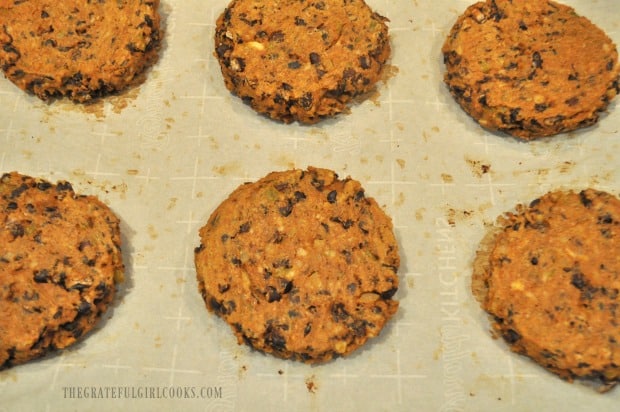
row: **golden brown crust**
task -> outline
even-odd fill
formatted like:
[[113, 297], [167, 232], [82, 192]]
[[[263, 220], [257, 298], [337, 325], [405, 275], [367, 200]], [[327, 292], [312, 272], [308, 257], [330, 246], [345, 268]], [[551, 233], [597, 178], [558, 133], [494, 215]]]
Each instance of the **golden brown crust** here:
[[123, 266], [120, 245], [119, 221], [109, 208], [94, 197], [76, 195], [68, 182], [56, 184], [11, 172], [0, 177], [0, 279], [0, 369], [16, 365], [41, 356], [50, 351], [64, 348], [74, 343], [94, 327], [113, 299], [115, 292], [115, 283], [122, 280]]
[[444, 79], [456, 102], [483, 127], [504, 132], [525, 140], [554, 135], [594, 124], [598, 120], [599, 114], [620, 91], [619, 83], [620, 69], [616, 47], [605, 33], [586, 18], [579, 15], [570, 7], [549, 0], [488, 0], [473, 4], [460, 16], [452, 28], [442, 48], [446, 70]]
[[600, 380], [603, 384], [613, 384], [620, 379], [620, 367], [616, 360], [620, 355], [620, 317], [618, 311], [620, 300], [620, 199], [604, 192], [588, 189], [578, 193], [570, 192], [552, 192], [498, 219], [498, 226], [481, 245], [474, 266], [471, 289], [485, 311], [490, 314], [494, 331], [505, 339], [513, 351], [526, 355], [549, 370], [568, 380], [576, 378]]
[[8, 78], [20, 88], [34, 94], [43, 100], [65, 96], [74, 101], [82, 103], [112, 93], [120, 91], [142, 80], [143, 71], [157, 59], [160, 36], [159, 0], [107, 0], [87, 2], [73, 1], [24, 1], [0, 0], [0, 67]]
[[348, 354], [379, 334], [385, 324], [397, 311], [398, 302], [392, 299], [398, 286], [399, 255], [390, 220], [372, 198], [366, 197], [359, 183], [349, 178], [341, 180], [330, 170], [310, 168], [271, 173], [257, 182], [240, 186], [216, 209], [200, 232], [201, 244], [196, 250], [195, 258], [199, 287], [208, 309], [228, 322], [240, 342], [282, 358], [314, 363], [327, 361], [334, 357]]
[[353, 98], [373, 90], [390, 55], [390, 47], [386, 19], [371, 10], [363, 0], [315, 0], [304, 2], [294, 0], [274, 1], [233, 0], [217, 20], [215, 39], [215, 54], [220, 64], [226, 87], [258, 112], [287, 123], [295, 121], [311, 124], [344, 111]]
[[487, 232], [481, 241], [477, 250], [473, 263], [473, 267], [471, 283], [471, 289], [474, 296], [477, 301], [482, 304], [485, 300], [487, 296], [489, 288], [489, 278], [491, 274], [490, 254], [492, 250], [497, 237], [501, 231], [501, 227], [493, 226], [488, 228]]

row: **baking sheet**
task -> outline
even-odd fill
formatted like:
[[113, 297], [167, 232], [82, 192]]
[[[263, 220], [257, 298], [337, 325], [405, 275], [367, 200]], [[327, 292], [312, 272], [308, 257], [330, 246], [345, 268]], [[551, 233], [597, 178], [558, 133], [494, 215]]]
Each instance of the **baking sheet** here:
[[[354, 411], [611, 410], [620, 400], [618, 389], [601, 396], [583, 385], [565, 383], [521, 356], [510, 353], [502, 342], [490, 338], [487, 321], [468, 292], [471, 261], [487, 224], [519, 202], [527, 202], [551, 189], [592, 187], [618, 194], [620, 190], [619, 110], [617, 98], [596, 127], [528, 144], [482, 130], [453, 102], [442, 82], [441, 43], [456, 18], [471, 2], [462, 0], [367, 0], [368, 4], [389, 19], [393, 51], [390, 74], [373, 98], [353, 107], [350, 114], [313, 126], [283, 125], [259, 116], [225, 90], [213, 52], [214, 21], [228, 1], [162, 0], [166, 36], [159, 61], [141, 87], [87, 108], [64, 102], [46, 104], [19, 91], [5, 78], [0, 79], [0, 170], [71, 181], [78, 192], [97, 195], [121, 217], [126, 278], [114, 306], [94, 333], [68, 351], [0, 372], [0, 411], [134, 410], [241, 411]], [[311, 165], [329, 168], [359, 180], [393, 218], [402, 257], [399, 313], [379, 337], [349, 358], [314, 367], [265, 356], [238, 345], [227, 325], [207, 312], [196, 286], [192, 249], [198, 245], [197, 233], [215, 207], [239, 184], [257, 179], [272, 171]], [[565, 0], [620, 43], [620, 14], [616, 0]]]

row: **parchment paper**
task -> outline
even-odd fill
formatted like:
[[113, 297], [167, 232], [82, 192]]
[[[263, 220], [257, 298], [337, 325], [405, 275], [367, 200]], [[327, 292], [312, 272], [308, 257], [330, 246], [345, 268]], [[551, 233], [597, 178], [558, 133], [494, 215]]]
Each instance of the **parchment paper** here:
[[[529, 143], [484, 131], [457, 106], [442, 83], [443, 67], [440, 46], [456, 18], [472, 2], [461, 0], [367, 0], [376, 11], [389, 18], [393, 52], [389, 74], [373, 97], [351, 108], [351, 113], [313, 126], [283, 125], [258, 115], [225, 89], [213, 51], [214, 21], [226, 6], [227, 0], [162, 0], [166, 33], [160, 59], [140, 87], [87, 108], [63, 101], [47, 104], [25, 94], [4, 78], [0, 78], [0, 168], [54, 180], [68, 179], [80, 193], [97, 195], [121, 217], [126, 278], [113, 307], [96, 330], [71, 349], [0, 373], [0, 411], [156, 411], [366, 411], [613, 410], [620, 401], [618, 389], [602, 395], [583, 385], [566, 383], [523, 357], [509, 352], [502, 340], [491, 339], [487, 320], [468, 291], [473, 255], [488, 226], [500, 214], [553, 189], [593, 187], [620, 194], [620, 109], [616, 100], [593, 128]], [[215, 207], [240, 183], [256, 180], [271, 171], [311, 165], [329, 168], [359, 181], [393, 218], [402, 258], [399, 314], [377, 339], [350, 357], [314, 367], [266, 356], [238, 345], [227, 324], [207, 312], [196, 286], [193, 251], [198, 244], [198, 231]], [[620, 14], [616, 0], [564, 0], [603, 29], [620, 45]]]

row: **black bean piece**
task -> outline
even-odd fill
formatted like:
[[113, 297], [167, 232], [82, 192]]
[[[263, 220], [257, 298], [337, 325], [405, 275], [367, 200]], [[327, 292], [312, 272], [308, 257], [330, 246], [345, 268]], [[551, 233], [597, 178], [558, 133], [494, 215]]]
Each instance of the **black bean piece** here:
[[276, 230], [270, 241], [272, 242], [270, 243], [281, 244], [285, 237], [283, 233], [279, 231]]
[[336, 303], [332, 305], [330, 310], [333, 320], [336, 322], [344, 321], [348, 319], [351, 315], [347, 312], [343, 303]]
[[81, 292], [89, 288], [89, 285], [87, 284], [76, 283], [69, 288], [69, 290], [76, 290]]
[[337, 191], [335, 190], [333, 190], [328, 193], [327, 198], [328, 202], [334, 204], [332, 203], [336, 203], [337, 199]]
[[222, 285], [223, 284], [218, 284], [218, 290], [220, 293], [224, 293], [228, 291], [230, 288], [230, 284], [226, 284]]
[[[288, 106], [289, 103], [281, 94], [277, 93], [273, 99], [273, 103], [277, 105], [283, 105]], [[270, 106], [270, 110], [273, 110], [273, 106]], [[253, 99], [248, 100], [251, 102], [252, 100]]]
[[611, 215], [612, 214], [607, 213], [598, 217], [597, 222], [599, 224], [611, 224], [613, 223], [613, 219]]
[[277, 290], [276, 288], [272, 286], [268, 286], [266, 292], [265, 292], [267, 299], [269, 303], [276, 301], [280, 301], [282, 296], [281, 295]]
[[58, 275], [58, 279], [56, 280], [55, 281], [56, 284], [66, 289], [66, 282], [65, 284], [66, 278], [66, 273], [64, 272], [60, 272]]
[[16, 202], [12, 202], [12, 201], [8, 203], [6, 208], [8, 209], [6, 210], [16, 210], [18, 208], [18, 204]]
[[325, 181], [321, 179], [316, 178], [316, 176], [313, 176], [313, 178], [311, 182], [312, 186], [316, 188], [317, 190], [321, 191], [324, 189]]
[[530, 263], [535, 266], [536, 265], [538, 265], [539, 261], [537, 257], [533, 257], [530, 259]]
[[227, 313], [225, 307], [218, 301], [214, 298], [212, 297], [210, 298], [209, 298], [207, 302], [208, 308], [215, 312], [219, 314], [224, 315]]
[[83, 261], [81, 262], [90, 267], [94, 267], [96, 264], [96, 258], [88, 258], [87, 256], [83, 256], [82, 260]]
[[298, 100], [299, 104], [303, 109], [308, 110], [312, 108], [313, 102], [312, 92], [307, 92]]
[[512, 261], [508, 256], [502, 255], [499, 260], [502, 264], [506, 263], [508, 264], [512, 262]]
[[[6, 44], [3, 46], [3, 50], [8, 53], [17, 54], [15, 55], [20, 55], [19, 51], [11, 44]], [[26, 74], [21, 70], [18, 71], [21, 73], [18, 73], [22, 76]]]
[[296, 289], [289, 294], [289, 301], [294, 304], [296, 305], [300, 304], [301, 300], [301, 298], [297, 292], [299, 291]]
[[543, 112], [548, 109], [548, 105], [543, 103], [539, 104], [535, 104], [535, 110], [538, 112]]
[[380, 294], [381, 298], [385, 300], [388, 300], [392, 298], [396, 293], [398, 289], [399, 288], [394, 287], [390, 289], [381, 293]]
[[539, 198], [532, 200], [529, 205], [530, 208], [534, 208], [535, 207], [540, 203], [541, 199]]
[[50, 277], [49, 271], [46, 269], [41, 269], [43, 270], [36, 271], [34, 274], [34, 281], [37, 283], [46, 283], [49, 281]]
[[84, 331], [82, 327], [76, 327], [76, 328], [72, 330], [72, 334], [75, 339], [77, 339], [81, 337]]
[[239, 228], [239, 233], [246, 233], [250, 231], [251, 226], [250, 222], [244, 222]]
[[398, 267], [394, 265], [385, 264], [381, 264], [383, 265], [381, 266], [389, 269], [394, 273], [396, 274], [398, 271]]
[[345, 258], [345, 262], [348, 264], [351, 264], [352, 262], [352, 255], [351, 251], [347, 250], [342, 250], [341, 253]]
[[452, 94], [456, 97], [463, 99], [467, 103], [471, 102], [470, 91], [469, 93], [468, 89], [461, 88], [457, 86], [452, 86], [450, 90]]
[[[245, 344], [249, 346], [251, 348], [256, 348], [256, 344], [255, 343], [256, 339], [252, 338], [251, 338], [245, 334], [242, 334], [242, 338]], [[240, 325], [239, 326], [238, 328], [239, 332], [242, 332], [242, 329]]]
[[232, 50], [232, 47], [227, 44], [221, 44], [216, 47], [216, 52], [218, 57], [220, 58], [224, 58], [225, 55], [231, 50]]
[[520, 122], [518, 118], [520, 110], [519, 108], [515, 108], [510, 110], [510, 122], [513, 123], [518, 123]]
[[293, 62], [289, 62], [287, 66], [290, 69], [299, 69], [301, 67], [301, 63], [298, 61], [291, 61]]
[[312, 330], [312, 326], [311, 322], [309, 322], [305, 325], [304, 332], [304, 337], [308, 335], [311, 331]]
[[309, 59], [311, 63], [311, 64], [316, 65], [320, 63], [321, 61], [320, 55], [318, 53], [312, 52], [309, 55]]
[[71, 85], [79, 85], [83, 82], [83, 77], [82, 73], [78, 72], [79, 73], [76, 73], [72, 76], [67, 77], [63, 79], [63, 84], [64, 86]]
[[302, 18], [298, 16], [296, 16], [295, 19], [295, 25], [300, 26], [305, 26], [307, 25], [306, 21]]
[[301, 201], [307, 199], [306, 194], [300, 191], [295, 191], [294, 195], [296, 203], [297, 203]]
[[540, 53], [537, 51], [533, 53], [532, 58], [532, 67], [536, 69], [541, 68], [542, 68], [543, 62], [543, 60]]
[[353, 68], [348, 68], [343, 71], [343, 78], [346, 82], [346, 80], [351, 80], [355, 78], [357, 73], [356, 72]]
[[574, 272], [571, 277], [571, 284], [575, 287], [580, 290], [584, 290], [586, 288], [587, 284], [583, 274], [580, 272]]
[[26, 290], [22, 296], [22, 299], [26, 301], [38, 301], [40, 297], [38, 293], [35, 291], [30, 291], [32, 292], [27, 291]]
[[498, 22], [504, 18], [505, 18], [504, 12], [499, 8], [495, 2], [492, 2], [492, 7], [491, 12], [489, 15], [489, 17], [494, 19], [497, 23]]
[[96, 291], [99, 292], [104, 293], [102, 294], [106, 295], [110, 292], [109, 291], [107, 284], [103, 281], [101, 281], [95, 288]]
[[230, 60], [230, 68], [235, 71], [239, 72], [243, 72], [245, 70], [246, 64], [244, 59], [238, 57]]
[[15, 199], [19, 197], [24, 191], [28, 190], [28, 185], [24, 183], [15, 189], [11, 192], [10, 199]]
[[79, 326], [79, 322], [77, 320], [73, 320], [75, 321], [65, 323], [60, 326], [63, 330], [68, 331], [73, 331]]
[[584, 206], [589, 209], [592, 205], [592, 200], [588, 198], [584, 190], [579, 193], [579, 197], [582, 204]]
[[77, 312], [79, 316], [82, 316], [87, 315], [91, 312], [92, 308], [90, 303], [85, 301], [82, 301], [79, 305], [77, 309]]
[[519, 29], [525, 31], [529, 30], [528, 29], [527, 25], [522, 20], [520, 21], [519, 22]]
[[224, 8], [224, 21], [228, 23], [232, 18], [232, 11], [228, 6], [225, 10]]
[[271, 324], [266, 328], [265, 335], [265, 340], [264, 338], [265, 345], [273, 349], [278, 352], [286, 351], [286, 341], [284, 337], [278, 332], [277, 328]]
[[459, 54], [454, 51], [450, 51], [450, 52], [444, 54], [443, 56], [443, 60], [444, 64], [448, 64], [453, 66], [455, 65], [459, 65], [462, 60], [462, 58]]
[[355, 336], [359, 337], [363, 337], [367, 335], [367, 327], [368, 323], [367, 321], [362, 319], [358, 319], [353, 322], [349, 327], [353, 332]]
[[517, 342], [521, 337], [519, 333], [512, 329], [507, 329], [507, 330], [503, 332], [503, 337], [509, 344], [513, 344]]
[[246, 24], [251, 27], [252, 27], [263, 22], [262, 21], [261, 19], [251, 19], [251, 20], [247, 18], [245, 13], [241, 14], [240, 13], [239, 19]]
[[278, 261], [272, 263], [272, 266], [275, 268], [283, 268], [288, 269], [292, 268], [292, 267], [289, 260], [287, 259], [282, 259]]
[[368, 69], [371, 67], [367, 56], [361, 56], [359, 59], [360, 67], [361, 65], [362, 69]]
[[237, 257], [233, 257], [231, 260], [231, 262], [233, 265], [238, 267], [242, 265], [242, 261], [238, 258]]
[[277, 42], [281, 42], [284, 40], [285, 36], [283, 32], [281, 31], [276, 31], [269, 35], [269, 41]]
[[68, 182], [64, 181], [62, 182], [58, 182], [58, 184], [56, 186], [56, 190], [57, 192], [70, 191], [72, 192], [73, 190], [72, 185]]
[[352, 225], [353, 227], [354, 223], [351, 219], [344, 220], [344, 221], [339, 217], [336, 216], [329, 219], [333, 222], [341, 224], [342, 227], [346, 230], [348, 230]]
[[292, 281], [282, 280], [281, 283], [283, 283], [283, 289], [282, 294], [286, 294], [290, 293], [293, 288], [294, 285]]
[[291, 200], [289, 199], [286, 206], [283, 206], [278, 209], [279, 212], [282, 216], [287, 217], [292, 213], [293, 209], [293, 204]]
[[131, 42], [127, 44], [126, 44], [125, 48], [132, 53], [139, 53], [143, 52], [142, 50], [138, 48], [135, 43]]
[[[290, 187], [289, 183], [285, 182], [280, 182], [282, 183], [278, 183], [274, 186], [276, 190], [277, 190], [280, 192], [285, 192]], [[292, 89], [292, 86], [291, 86], [286, 83], [282, 83], [282, 88], [286, 90], [288, 90]]]
[[550, 117], [545, 119], [544, 120], [543, 122], [547, 125], [553, 126], [558, 124], [565, 120], [565, 116], [561, 115], [557, 115], [557, 116]]

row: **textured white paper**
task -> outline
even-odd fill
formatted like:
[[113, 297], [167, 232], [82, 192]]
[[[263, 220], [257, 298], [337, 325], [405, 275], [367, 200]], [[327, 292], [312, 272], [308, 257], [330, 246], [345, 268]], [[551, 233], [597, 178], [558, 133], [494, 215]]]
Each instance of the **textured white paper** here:
[[[443, 83], [442, 42], [458, 15], [472, 2], [461, 0], [367, 0], [375, 10], [389, 18], [393, 51], [391, 73], [373, 98], [353, 107], [351, 113], [315, 126], [283, 125], [259, 116], [225, 89], [213, 51], [214, 21], [227, 4], [227, 0], [162, 0], [166, 35], [160, 59], [141, 88], [87, 108], [66, 102], [46, 104], [24, 93], [0, 77], [0, 170], [20, 172], [53, 180], [68, 179], [78, 192], [97, 195], [122, 218], [126, 280], [113, 307], [98, 329], [68, 351], [0, 372], [0, 411], [154, 411], [364, 411], [613, 410], [620, 400], [618, 389], [601, 396], [583, 385], [566, 383], [524, 358], [509, 352], [502, 341], [491, 339], [487, 320], [468, 291], [473, 254], [488, 225], [501, 213], [553, 189], [593, 187], [620, 194], [620, 109], [616, 100], [595, 127], [549, 139], [527, 143], [482, 130], [453, 101]], [[400, 310], [381, 336], [350, 357], [314, 367], [265, 356], [238, 345], [227, 324], [207, 312], [196, 286], [193, 251], [198, 244], [198, 231], [215, 207], [240, 183], [256, 180], [271, 171], [311, 165], [329, 168], [357, 179], [393, 218], [402, 256]], [[620, 14], [617, 0], [565, 0], [620, 43]]]

